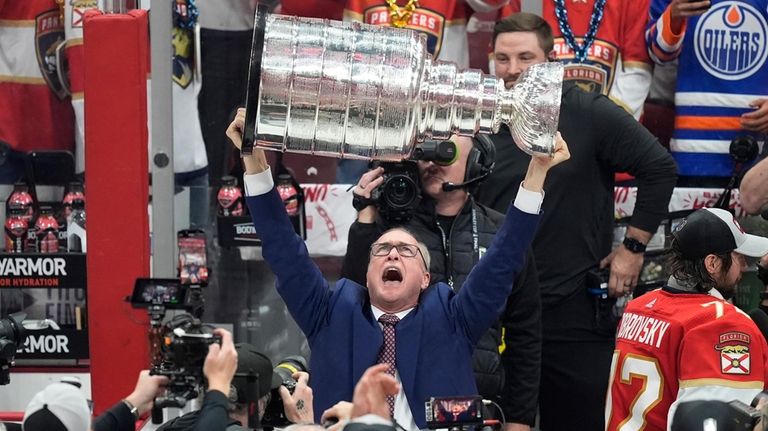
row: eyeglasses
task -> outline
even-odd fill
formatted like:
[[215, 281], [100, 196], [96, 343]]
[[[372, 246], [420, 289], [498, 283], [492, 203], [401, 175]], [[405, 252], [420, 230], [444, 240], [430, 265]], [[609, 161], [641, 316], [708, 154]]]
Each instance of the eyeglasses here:
[[374, 243], [371, 248], [371, 255], [376, 256], [385, 256], [389, 255], [392, 249], [395, 248], [400, 256], [410, 258], [415, 257], [418, 253], [421, 257], [426, 269], [427, 266], [426, 261], [418, 246], [413, 244], [408, 244]]

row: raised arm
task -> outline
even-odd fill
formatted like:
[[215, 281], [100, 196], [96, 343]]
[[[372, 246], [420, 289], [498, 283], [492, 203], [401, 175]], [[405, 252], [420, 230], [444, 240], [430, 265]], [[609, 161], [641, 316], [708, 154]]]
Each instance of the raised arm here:
[[[255, 228], [261, 238], [263, 257], [277, 277], [277, 290], [283, 299], [292, 316], [304, 333], [310, 340], [325, 320], [330, 292], [329, 287], [320, 270], [311, 258], [302, 239], [296, 234], [274, 185], [269, 167], [263, 150], [254, 148], [252, 155], [246, 155], [242, 158], [245, 169], [244, 183], [246, 199]], [[239, 150], [242, 143], [242, 131], [244, 127], [245, 110], [241, 108], [227, 130], [227, 135]]]
[[504, 223], [494, 238], [491, 246], [470, 273], [464, 285], [451, 304], [451, 310], [463, 331], [473, 343], [497, 320], [513, 287], [510, 281], [516, 279], [525, 264], [526, 253], [532, 242], [536, 231], [543, 194], [543, 187], [547, 174], [551, 168], [571, 157], [568, 148], [558, 132], [556, 149], [553, 158], [533, 157], [514, 203], [508, 209]]

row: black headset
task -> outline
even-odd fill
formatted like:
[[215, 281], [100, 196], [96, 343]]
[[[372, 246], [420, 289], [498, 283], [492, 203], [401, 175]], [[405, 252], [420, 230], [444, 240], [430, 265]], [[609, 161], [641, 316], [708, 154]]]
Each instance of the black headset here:
[[444, 183], [442, 187], [443, 191], [448, 192], [462, 188], [466, 188], [469, 193], [473, 192], [479, 185], [484, 180], [491, 174], [495, 165], [496, 153], [495, 146], [491, 139], [486, 135], [478, 134], [472, 138], [473, 145], [468, 155], [466, 165], [464, 181], [458, 184], [450, 183]]

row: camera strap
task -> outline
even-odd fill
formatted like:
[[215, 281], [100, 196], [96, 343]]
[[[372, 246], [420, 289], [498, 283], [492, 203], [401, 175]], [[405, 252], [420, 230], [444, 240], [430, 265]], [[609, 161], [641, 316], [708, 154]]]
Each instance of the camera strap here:
[[472, 227], [473, 249], [473, 259], [475, 263], [479, 261], [480, 257], [479, 252], [479, 237], [476, 210], [474, 206], [474, 202], [472, 202], [471, 214], [472, 222]]

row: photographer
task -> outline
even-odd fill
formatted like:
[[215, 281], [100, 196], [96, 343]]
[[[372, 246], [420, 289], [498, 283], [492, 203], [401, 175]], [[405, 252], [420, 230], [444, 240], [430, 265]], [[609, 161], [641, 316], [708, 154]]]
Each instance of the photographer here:
[[[249, 405], [256, 403], [260, 418], [269, 400], [271, 391], [278, 383], [273, 377], [273, 368], [270, 360], [264, 355], [256, 351], [254, 347], [245, 343], [233, 344], [231, 332], [221, 329], [215, 329], [213, 333], [221, 337], [221, 345], [215, 343], [211, 345], [203, 367], [203, 372], [207, 380], [207, 390], [200, 410], [189, 413], [163, 425], [159, 430], [169, 431], [196, 430], [204, 431], [215, 430], [235, 431], [248, 429], [248, 419]], [[280, 387], [279, 391], [287, 418], [294, 423], [311, 423], [313, 415], [312, 404], [312, 390], [307, 386], [308, 374], [304, 372], [296, 372], [293, 377], [297, 380], [293, 395], [284, 387]], [[240, 376], [251, 374], [258, 376], [258, 400], [250, 399], [248, 379]]]
[[[371, 246], [382, 233], [394, 227], [403, 226], [425, 243], [432, 257], [429, 268], [432, 282], [445, 282], [457, 292], [461, 289], [469, 273], [490, 245], [495, 234], [504, 221], [504, 215], [475, 202], [472, 194], [493, 169], [495, 158], [495, 148], [488, 138], [481, 136], [474, 138], [452, 136], [458, 154], [453, 163], [445, 166], [431, 161], [417, 161], [421, 186], [415, 185], [425, 197], [412, 209], [412, 217], [405, 221], [388, 219], [386, 211], [379, 211], [385, 195], [374, 201], [370, 197], [390, 191], [384, 184], [392, 175], [381, 167], [374, 168], [363, 175], [353, 190], [355, 206], [359, 213], [349, 232], [348, 244], [341, 275], [364, 285]], [[541, 308], [535, 264], [529, 250], [525, 268], [514, 280], [515, 288], [507, 301], [507, 307], [500, 324], [496, 324], [481, 338], [473, 355], [473, 366], [479, 392], [484, 398], [500, 402], [508, 422], [507, 429], [528, 429], [535, 421], [541, 350], [540, 318]], [[505, 347], [500, 357], [500, 345]]]
[[142, 370], [139, 375], [134, 391], [124, 399], [117, 403], [104, 413], [94, 419], [93, 427], [93, 431], [134, 431], [136, 422], [143, 415], [151, 410], [153, 404], [153, 400], [163, 391], [168, 378], [164, 376], [151, 376], [148, 370]]

